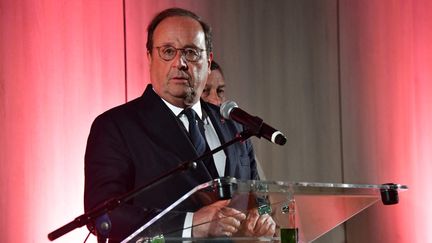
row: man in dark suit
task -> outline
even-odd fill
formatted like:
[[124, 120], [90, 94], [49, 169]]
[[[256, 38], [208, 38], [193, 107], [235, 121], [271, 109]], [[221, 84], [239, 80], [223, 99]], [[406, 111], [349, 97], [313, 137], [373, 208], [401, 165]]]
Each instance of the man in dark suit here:
[[[201, 125], [207, 142], [205, 147], [207, 151], [230, 140], [241, 130], [241, 126], [220, 116], [218, 107], [199, 100], [210, 70], [210, 64], [213, 57], [210, 27], [195, 14], [187, 10], [174, 8], [160, 12], [148, 26], [147, 55], [149, 60], [151, 85], [148, 85], [143, 95], [136, 99], [107, 111], [96, 118], [92, 125], [87, 144], [85, 159], [85, 210], [88, 211], [107, 200], [130, 191], [175, 168], [182, 162], [191, 160], [202, 154], [192, 140], [189, 116], [183, 114], [190, 107]], [[194, 187], [217, 177], [231, 176], [241, 179], [259, 179], [256, 167], [253, 150], [250, 140], [231, 146], [216, 154], [208, 160], [199, 161], [196, 169], [176, 174], [138, 196], [126, 204], [107, 214], [112, 225], [109, 234], [110, 238], [118, 240], [127, 236], [149, 219], [149, 211], [156, 209], [164, 209]], [[214, 236], [229, 236], [236, 233], [241, 227], [252, 235], [272, 235], [274, 231], [274, 223], [269, 216], [252, 214], [250, 216], [228, 206], [229, 201], [225, 200], [208, 205], [197, 203], [188, 206], [189, 213], [182, 213], [179, 222], [173, 219], [170, 223], [182, 226], [191, 224], [196, 225], [211, 221], [217, 222], [192, 228], [191, 232], [182, 231], [183, 236], [203, 237]]]

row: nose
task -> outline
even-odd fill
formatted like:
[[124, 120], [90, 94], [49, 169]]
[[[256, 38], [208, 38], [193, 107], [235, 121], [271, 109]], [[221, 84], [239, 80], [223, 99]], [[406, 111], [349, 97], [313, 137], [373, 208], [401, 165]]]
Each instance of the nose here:
[[183, 52], [179, 51], [178, 51], [173, 61], [173, 65], [177, 67], [178, 69], [183, 70], [187, 70], [188, 68], [187, 62], [184, 56]]

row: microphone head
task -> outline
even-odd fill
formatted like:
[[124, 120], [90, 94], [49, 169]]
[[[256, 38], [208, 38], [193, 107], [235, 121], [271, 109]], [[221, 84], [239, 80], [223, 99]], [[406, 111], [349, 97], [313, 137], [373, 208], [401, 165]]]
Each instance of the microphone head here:
[[233, 108], [237, 108], [238, 106], [236, 102], [232, 101], [225, 101], [225, 102], [221, 104], [220, 109], [220, 113], [222, 117], [226, 119], [230, 119], [230, 114]]

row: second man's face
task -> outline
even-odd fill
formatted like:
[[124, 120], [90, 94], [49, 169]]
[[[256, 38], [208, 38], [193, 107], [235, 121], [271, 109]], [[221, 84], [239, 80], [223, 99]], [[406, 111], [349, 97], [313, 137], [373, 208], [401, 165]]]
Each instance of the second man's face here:
[[219, 106], [226, 100], [225, 93], [225, 83], [224, 78], [222, 74], [218, 69], [211, 71], [211, 73], [208, 77], [208, 79], [202, 94], [202, 97], [205, 101], [213, 104]]
[[[204, 89], [208, 74], [210, 73], [210, 64], [212, 57], [212, 53], [208, 54], [206, 51], [205, 38], [204, 32], [199, 22], [189, 17], [177, 16], [173, 17], [169, 17], [160, 22], [156, 28], [153, 35], [153, 50], [148, 55], [150, 66], [150, 74], [151, 82], [155, 91], [161, 98], [178, 107], [185, 107], [190, 106], [198, 101]], [[159, 56], [157, 47], [171, 46], [175, 48], [195, 48], [198, 50], [205, 50], [200, 52], [200, 57], [196, 62], [187, 61], [180, 50], [173, 59], [168, 61], [164, 60]]]

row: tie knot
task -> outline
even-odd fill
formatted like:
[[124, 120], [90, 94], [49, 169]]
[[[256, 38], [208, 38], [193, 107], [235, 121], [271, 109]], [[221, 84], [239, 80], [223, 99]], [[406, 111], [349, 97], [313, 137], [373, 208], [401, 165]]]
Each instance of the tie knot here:
[[187, 108], [183, 110], [184, 115], [185, 114], [189, 121], [189, 123], [195, 123], [196, 121], [196, 117], [197, 115], [195, 111], [191, 108]]

